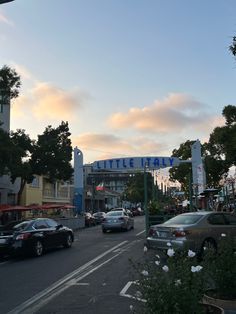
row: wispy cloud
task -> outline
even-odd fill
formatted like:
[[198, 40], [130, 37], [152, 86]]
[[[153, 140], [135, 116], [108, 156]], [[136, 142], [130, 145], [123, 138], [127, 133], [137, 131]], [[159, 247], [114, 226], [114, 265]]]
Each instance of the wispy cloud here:
[[1, 11], [0, 14], [0, 23], [2, 23], [6, 24], [10, 26], [14, 26], [13, 20], [12, 22], [9, 18], [7, 18]]
[[91, 155], [96, 155], [98, 159], [102, 159], [118, 157], [127, 156], [141, 156], [145, 154], [150, 155], [159, 155], [167, 152], [167, 147], [164, 143], [159, 143], [155, 140], [149, 138], [141, 137], [129, 137], [123, 138], [115, 135], [109, 134], [84, 133], [76, 137], [72, 137], [73, 145], [79, 147], [83, 151], [87, 152]]

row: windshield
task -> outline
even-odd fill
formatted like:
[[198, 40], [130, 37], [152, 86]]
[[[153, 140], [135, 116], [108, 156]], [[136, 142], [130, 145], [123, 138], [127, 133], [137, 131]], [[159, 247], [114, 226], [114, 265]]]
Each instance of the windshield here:
[[167, 221], [163, 223], [165, 224], [163, 225], [177, 225], [175, 224], [184, 225], [195, 224], [197, 222], [204, 216], [202, 215], [179, 215], [172, 218]]

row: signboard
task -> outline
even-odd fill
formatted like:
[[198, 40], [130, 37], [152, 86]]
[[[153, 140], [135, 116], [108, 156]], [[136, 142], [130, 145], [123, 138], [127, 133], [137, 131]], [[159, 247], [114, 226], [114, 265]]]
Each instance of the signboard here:
[[155, 157], [136, 157], [118, 158], [103, 160], [96, 161], [90, 165], [95, 169], [93, 170], [101, 170], [99, 169], [108, 170], [126, 170], [143, 169], [146, 167], [150, 169], [157, 169], [169, 167], [178, 166], [180, 162], [179, 158], [175, 157], [157, 157], [153, 156]]

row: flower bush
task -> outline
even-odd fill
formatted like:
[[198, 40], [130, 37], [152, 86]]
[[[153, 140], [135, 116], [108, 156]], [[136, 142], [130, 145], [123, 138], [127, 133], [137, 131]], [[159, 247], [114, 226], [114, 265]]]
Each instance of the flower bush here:
[[222, 233], [216, 254], [210, 250], [205, 255], [203, 263], [206, 270], [209, 275], [210, 280], [212, 284], [211, 287], [211, 294], [217, 298], [226, 299], [236, 299], [236, 258], [235, 245], [234, 240]]
[[[195, 314], [204, 313], [204, 309], [201, 303], [205, 289], [204, 273], [203, 266], [199, 264], [195, 253], [191, 251], [180, 253], [176, 253], [174, 249], [170, 246], [167, 252], [167, 258], [163, 265], [163, 263], [157, 254], [154, 261], [148, 261], [135, 269], [138, 270], [140, 276], [139, 280], [140, 290], [142, 294], [142, 298], [146, 300], [144, 311], [148, 314], [168, 314], [172, 313], [179, 314]], [[141, 266], [143, 269], [139, 270]]]

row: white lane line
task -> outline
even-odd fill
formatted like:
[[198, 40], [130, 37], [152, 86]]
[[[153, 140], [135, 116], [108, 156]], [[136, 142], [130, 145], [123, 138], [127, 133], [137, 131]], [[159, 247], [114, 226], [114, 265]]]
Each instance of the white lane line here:
[[[87, 268], [92, 265], [92, 264], [105, 256], [115, 250], [119, 247], [126, 244], [129, 241], [124, 241], [106, 251], [87, 263], [77, 269], [61, 279], [56, 282], [47, 288], [21, 304], [6, 314], [12, 314], [27, 313], [26, 310], [28, 308], [36, 303], [39, 303], [40, 300], [43, 299], [49, 295], [51, 295], [55, 296], [54, 292], [54, 290], [56, 294], [58, 288], [63, 285], [62, 290], [59, 289], [61, 292], [67, 288], [66, 283], [78, 275]], [[32, 311], [28, 313], [33, 313]], [[121, 253], [118, 253], [116, 256]]]
[[[63, 286], [60, 287], [50, 295], [50, 293], [47, 297], [47, 294], [43, 299], [39, 300], [35, 305], [35, 301], [34, 304], [29, 308], [25, 307], [19, 311], [19, 309], [18, 311], [12, 313], [19, 314], [21, 313], [26, 314], [30, 314], [35, 313], [41, 308], [51, 301], [52, 299], [60, 294], [69, 287], [73, 285], [74, 287], [74, 279], [73, 279], [67, 283]], [[121, 252], [117, 254], [106, 260], [83, 275], [76, 279], [76, 281], [79, 281], [83, 279], [101, 267], [108, 263], [115, 258], [121, 254]], [[10, 311], [8, 314], [11, 313]]]
[[144, 299], [142, 299], [138, 297], [132, 296], [134, 295], [127, 294], [128, 289], [130, 288], [132, 284], [137, 284], [137, 281], [129, 281], [121, 291], [120, 294], [120, 296], [126, 297], [140, 301], [146, 303], [144, 302], [148, 302]]
[[144, 230], [140, 232], [135, 235], [138, 236], [146, 231]]

